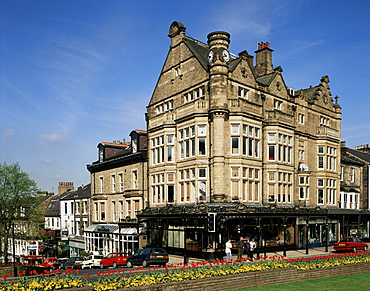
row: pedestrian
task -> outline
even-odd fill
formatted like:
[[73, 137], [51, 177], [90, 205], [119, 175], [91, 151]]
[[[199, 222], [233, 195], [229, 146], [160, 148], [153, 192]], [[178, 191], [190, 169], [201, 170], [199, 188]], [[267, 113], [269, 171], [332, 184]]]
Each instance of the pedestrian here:
[[250, 244], [249, 239], [246, 239], [245, 243], [245, 247], [247, 258], [250, 259]]
[[226, 242], [225, 249], [226, 257], [226, 261], [228, 262], [232, 260], [232, 244], [230, 239]]
[[245, 247], [245, 245], [244, 238], [242, 237], [240, 237], [240, 239], [237, 243], [237, 247], [238, 253], [237, 258], [240, 259], [242, 258]]
[[256, 248], [256, 244], [254, 239], [253, 238], [250, 242], [250, 258], [253, 260], [255, 248]]

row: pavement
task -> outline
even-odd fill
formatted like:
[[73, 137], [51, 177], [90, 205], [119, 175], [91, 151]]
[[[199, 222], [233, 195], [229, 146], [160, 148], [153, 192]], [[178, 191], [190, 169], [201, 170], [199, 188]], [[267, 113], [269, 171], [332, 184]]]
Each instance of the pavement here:
[[[309, 248], [308, 250], [308, 254], [306, 253], [306, 249], [290, 250], [286, 250], [286, 254], [285, 258], [289, 259], [307, 257], [325, 256], [331, 254], [335, 253], [333, 246], [329, 246], [328, 248], [328, 252], [325, 251], [327, 247], [323, 247]], [[184, 263], [184, 256], [170, 255], [168, 265], [176, 265], [180, 263]], [[281, 251], [273, 252], [266, 252], [266, 257], [267, 256], [269, 257], [276, 256], [283, 256], [284, 254], [282, 249]], [[200, 262], [205, 260], [202, 259], [189, 257], [188, 259], [188, 263], [195, 262]], [[233, 259], [237, 258], [237, 254], [233, 254]], [[264, 256], [265, 254], [265, 253], [261, 251], [260, 256]], [[258, 256], [255, 252], [254, 257]], [[246, 258], [246, 255], [242, 256]]]

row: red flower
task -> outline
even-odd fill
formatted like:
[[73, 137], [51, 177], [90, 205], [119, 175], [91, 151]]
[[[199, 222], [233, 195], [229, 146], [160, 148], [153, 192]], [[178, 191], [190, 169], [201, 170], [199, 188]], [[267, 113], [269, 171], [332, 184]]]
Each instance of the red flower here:
[[91, 275], [87, 274], [83, 274], [84, 277], [89, 277]]
[[99, 272], [95, 275], [99, 277], [101, 274], [100, 272]]
[[7, 279], [7, 274], [3, 274], [2, 278], [5, 280]]
[[82, 272], [80, 270], [76, 270], [76, 273], [79, 274]]

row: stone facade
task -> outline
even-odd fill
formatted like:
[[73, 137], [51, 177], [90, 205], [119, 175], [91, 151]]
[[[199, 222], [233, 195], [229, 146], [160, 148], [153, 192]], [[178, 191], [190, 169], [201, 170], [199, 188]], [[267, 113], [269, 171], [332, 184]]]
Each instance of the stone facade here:
[[98, 250], [105, 254], [116, 251], [126, 251], [138, 248], [138, 226], [136, 218], [137, 213], [144, 208], [144, 197], [146, 197], [147, 181], [146, 174], [147, 170], [146, 153], [146, 145], [147, 137], [146, 131], [139, 130], [135, 130], [130, 133], [131, 139], [130, 143], [115, 141], [111, 143], [100, 143], [98, 146], [99, 156], [99, 160], [88, 166], [91, 176], [91, 219], [92, 223], [85, 232], [86, 240], [86, 247], [88, 251]]
[[265, 204], [336, 207], [339, 190], [341, 108], [330, 92], [329, 77], [323, 76], [317, 86], [294, 91], [285, 84], [281, 66], [272, 68], [272, 50], [269, 43], [260, 43], [256, 52], [256, 64], [252, 65], [254, 57], [243, 51], [237, 56], [229, 52], [230, 35], [225, 32], [210, 33], [206, 44], [186, 36], [183, 24], [174, 21], [169, 30], [171, 46], [157, 84], [147, 109], [149, 170], [149, 206], [163, 206], [169, 203], [181, 205], [203, 202], [239, 202], [258, 205]]

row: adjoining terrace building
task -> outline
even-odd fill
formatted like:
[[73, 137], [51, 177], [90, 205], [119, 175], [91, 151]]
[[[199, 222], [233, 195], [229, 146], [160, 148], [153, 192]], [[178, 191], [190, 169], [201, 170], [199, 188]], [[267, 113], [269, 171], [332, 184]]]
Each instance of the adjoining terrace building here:
[[[169, 28], [170, 48], [147, 109], [148, 165], [148, 191], [145, 196], [146, 208], [138, 215], [140, 223], [145, 223], [149, 244], [163, 245], [171, 252], [202, 253], [220, 248], [229, 237], [236, 240], [242, 235], [256, 238], [260, 244], [269, 247], [285, 245], [294, 248], [325, 244], [342, 236], [341, 217], [346, 210], [337, 211], [340, 192], [341, 110], [337, 96], [332, 96], [328, 76], [322, 76], [316, 86], [303, 89], [295, 90], [285, 83], [282, 67], [273, 65], [273, 51], [268, 42], [259, 43], [254, 57], [245, 50], [236, 55], [229, 48], [230, 36], [227, 32], [217, 31], [209, 34], [207, 44], [185, 35], [186, 29], [181, 22], [173, 22]], [[362, 223], [369, 227], [367, 215], [361, 215]], [[362, 210], [352, 211], [348, 215], [356, 215]]]
[[140, 130], [133, 130], [130, 134], [131, 142], [122, 141], [104, 142], [98, 144], [99, 160], [86, 167], [91, 174], [91, 218], [92, 224], [84, 230], [87, 251], [100, 251], [104, 256], [111, 252], [124, 251], [132, 251], [139, 248], [139, 228], [136, 216], [138, 212], [144, 208], [144, 197], [146, 196], [147, 182], [147, 164], [146, 159], [147, 139], [147, 135], [146, 131]]

